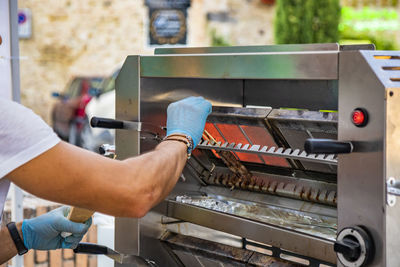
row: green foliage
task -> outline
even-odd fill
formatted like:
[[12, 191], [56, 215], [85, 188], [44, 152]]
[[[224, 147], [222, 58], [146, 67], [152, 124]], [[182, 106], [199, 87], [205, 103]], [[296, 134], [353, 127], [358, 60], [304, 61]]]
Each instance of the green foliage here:
[[347, 30], [364, 31], [375, 31], [398, 30], [400, 25], [399, 22], [399, 16], [395, 9], [374, 9], [369, 7], [365, 7], [361, 9], [357, 9], [349, 7], [342, 7], [342, 19], [339, 25], [339, 31], [342, 32]]
[[376, 9], [368, 7], [365, 7], [361, 9], [357, 9], [349, 7], [342, 7], [342, 20], [339, 26], [339, 30], [340, 36], [344, 43], [357, 43], [363, 40], [375, 44], [378, 50], [395, 50], [399, 47], [396, 42], [395, 35], [400, 26], [399, 16], [395, 9]]
[[210, 31], [211, 37], [211, 46], [216, 47], [222, 47], [231, 46], [231, 44], [221, 36], [219, 35], [218, 34], [215, 29], [213, 29]]
[[372, 20], [377, 19], [390, 20], [394, 19], [395, 21], [399, 17], [397, 12], [393, 9], [376, 9], [369, 7], [364, 7], [361, 9], [357, 9], [350, 7], [342, 7], [342, 13], [341, 11], [342, 20], [344, 21], [355, 20]]
[[302, 43], [328, 43], [339, 41], [338, 27], [340, 19], [340, 0], [277, 0], [277, 8], [275, 26], [275, 41], [279, 44]]

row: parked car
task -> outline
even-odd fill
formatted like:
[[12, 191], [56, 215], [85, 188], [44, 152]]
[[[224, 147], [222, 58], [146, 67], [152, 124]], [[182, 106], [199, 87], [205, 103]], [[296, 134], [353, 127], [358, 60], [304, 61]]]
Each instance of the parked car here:
[[[94, 116], [108, 118], [115, 118], [115, 81], [119, 73], [120, 69], [117, 69], [112, 75], [104, 79], [99, 88], [99, 92], [90, 102], [86, 107], [86, 113], [89, 120]], [[94, 128], [88, 127], [84, 129], [81, 136], [84, 149], [85, 148], [92, 151], [98, 152], [98, 148], [103, 144], [114, 144], [115, 130], [110, 129]]]
[[88, 125], [88, 120], [85, 111], [86, 106], [95, 95], [98, 94], [98, 89], [103, 79], [100, 77], [76, 77], [69, 82], [66, 88], [62, 93], [53, 91], [52, 96], [57, 98], [57, 101], [54, 105], [51, 112], [52, 123], [54, 131], [64, 140], [70, 143], [78, 146], [82, 146], [81, 132], [82, 132], [86, 125]]

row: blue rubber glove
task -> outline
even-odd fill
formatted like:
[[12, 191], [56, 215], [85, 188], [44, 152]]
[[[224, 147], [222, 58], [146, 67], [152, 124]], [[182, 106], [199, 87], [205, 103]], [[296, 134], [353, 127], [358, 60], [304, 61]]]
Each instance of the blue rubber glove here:
[[167, 136], [174, 133], [178, 133], [188, 135], [193, 139], [194, 148], [197, 146], [201, 139], [204, 129], [207, 117], [211, 113], [212, 107], [211, 103], [202, 97], [189, 97], [182, 100], [172, 103], [168, 106], [167, 113]]
[[[24, 220], [22, 226], [22, 231], [24, 244], [27, 249], [46, 250], [53, 250], [61, 248], [75, 248], [81, 240], [89, 228], [92, 222], [91, 218], [83, 224], [81, 223], [74, 223], [66, 218], [69, 212], [69, 207], [63, 206], [48, 213], [32, 219]], [[65, 238], [61, 237], [61, 232], [68, 232], [73, 234]]]

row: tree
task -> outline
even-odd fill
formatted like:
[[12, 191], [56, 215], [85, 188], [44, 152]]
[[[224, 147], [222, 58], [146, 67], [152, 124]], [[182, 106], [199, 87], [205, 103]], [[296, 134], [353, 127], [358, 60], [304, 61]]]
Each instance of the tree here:
[[277, 0], [277, 7], [275, 25], [275, 39], [276, 43], [281, 44], [306, 43], [327, 43], [338, 42], [339, 38], [338, 26], [340, 19], [340, 0]]

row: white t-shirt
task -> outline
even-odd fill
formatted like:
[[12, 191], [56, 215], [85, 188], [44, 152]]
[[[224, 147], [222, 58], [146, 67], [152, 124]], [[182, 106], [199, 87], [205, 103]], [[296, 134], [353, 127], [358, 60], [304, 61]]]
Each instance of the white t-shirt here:
[[4, 98], [0, 98], [0, 186], [0, 220], [9, 186], [9, 181], [5, 178], [9, 173], [53, 147], [61, 141], [51, 128], [38, 116], [29, 109], [19, 104]]

